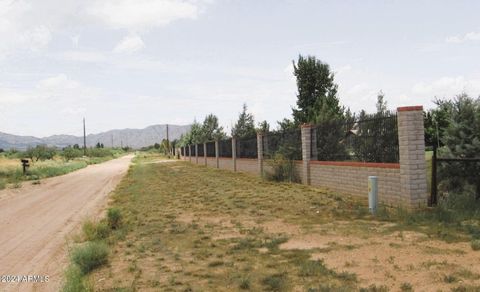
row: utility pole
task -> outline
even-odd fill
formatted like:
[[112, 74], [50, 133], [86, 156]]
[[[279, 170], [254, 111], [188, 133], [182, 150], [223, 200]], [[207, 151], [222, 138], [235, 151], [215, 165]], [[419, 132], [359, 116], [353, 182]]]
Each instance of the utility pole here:
[[166, 132], [167, 148], [167, 152], [170, 153], [170, 149], [169, 136], [169, 128], [167, 123], [166, 126]]
[[83, 118], [83, 130], [84, 138], [83, 136], [84, 140], [84, 156], [86, 156], [86, 149], [87, 151], [86, 144], [86, 131], [85, 122], [85, 118]]

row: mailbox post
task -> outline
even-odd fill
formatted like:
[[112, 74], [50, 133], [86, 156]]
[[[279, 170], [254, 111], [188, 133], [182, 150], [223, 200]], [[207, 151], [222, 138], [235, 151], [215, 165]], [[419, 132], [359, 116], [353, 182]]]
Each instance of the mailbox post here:
[[29, 161], [28, 159], [21, 159], [23, 170], [23, 175], [26, 175], [27, 169], [30, 166]]

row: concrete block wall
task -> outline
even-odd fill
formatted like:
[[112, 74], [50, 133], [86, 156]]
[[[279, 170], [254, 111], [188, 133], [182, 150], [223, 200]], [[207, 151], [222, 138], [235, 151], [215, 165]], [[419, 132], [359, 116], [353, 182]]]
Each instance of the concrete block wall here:
[[259, 170], [258, 161], [257, 159], [241, 158], [237, 158], [236, 161], [237, 161], [237, 165], [236, 165], [238, 173], [239, 172], [245, 172], [255, 174], [259, 174]]
[[207, 157], [207, 166], [211, 167], [216, 168], [216, 158], [214, 157]]
[[230, 158], [220, 157], [219, 160], [219, 167], [220, 169], [224, 169], [233, 171], [233, 165], [234, 167], [233, 160]]
[[400, 187], [400, 173], [399, 164], [354, 163], [344, 162], [334, 162], [312, 161], [310, 165], [311, 179], [311, 185], [325, 187], [343, 193], [359, 196], [367, 197], [368, 191], [368, 176], [378, 176], [378, 187], [379, 201], [389, 205], [397, 204]]
[[[302, 183], [317, 186], [326, 187], [337, 192], [366, 197], [368, 196], [368, 176], [378, 176], [379, 201], [389, 205], [402, 205], [413, 208], [427, 206], [428, 195], [427, 190], [423, 114], [423, 107], [419, 106], [412, 107], [401, 107], [397, 109], [400, 163], [373, 163], [351, 162], [323, 161], [312, 160], [316, 153], [312, 153], [312, 143], [316, 143], [316, 137], [313, 126], [306, 124], [301, 127], [302, 137], [302, 161], [295, 161], [295, 167]], [[257, 136], [259, 159], [241, 159], [235, 157], [235, 143], [232, 143], [233, 154], [231, 158], [218, 157], [218, 143], [216, 143], [217, 158], [207, 158], [206, 165], [219, 168], [228, 170], [244, 172], [261, 175], [272, 170], [268, 160], [263, 160], [263, 152], [261, 148], [261, 142], [264, 138], [260, 132]], [[198, 161], [198, 157], [182, 157], [188, 161], [205, 164], [205, 160]]]

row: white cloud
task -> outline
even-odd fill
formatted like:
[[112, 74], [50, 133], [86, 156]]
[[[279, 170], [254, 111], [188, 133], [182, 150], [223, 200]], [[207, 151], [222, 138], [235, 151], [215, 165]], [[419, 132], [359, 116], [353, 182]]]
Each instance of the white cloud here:
[[143, 42], [142, 38], [137, 35], [131, 35], [125, 37], [118, 43], [114, 49], [115, 54], [116, 53], [131, 53], [136, 52], [144, 48], [145, 46], [144, 42]]
[[464, 35], [460, 35], [447, 37], [445, 41], [449, 43], [461, 43], [469, 41], [480, 41], [480, 32], [469, 32]]
[[444, 77], [428, 82], [420, 82], [414, 85], [412, 89], [413, 94], [417, 95], [426, 96], [430, 98], [437, 97], [451, 97], [463, 92], [472, 93], [470, 94], [478, 95], [480, 92], [480, 79], [468, 79], [463, 76], [459, 76], [455, 77]]
[[72, 80], [69, 78], [64, 74], [59, 74], [59, 75], [47, 78], [42, 80], [38, 83], [37, 88], [45, 90], [74, 89], [78, 88], [80, 86], [79, 82]]
[[43, 49], [48, 45], [52, 38], [50, 30], [44, 26], [40, 26], [24, 32], [19, 36], [19, 40], [20, 44], [31, 49], [33, 51], [37, 51]]
[[66, 107], [61, 110], [61, 113], [68, 115], [77, 115], [84, 114], [86, 111], [87, 110], [83, 107]]
[[101, 62], [106, 60], [106, 56], [101, 52], [95, 51], [89, 51], [73, 50], [71, 51], [66, 51], [55, 57], [57, 57], [60, 59], [69, 61], [88, 62]]
[[93, 3], [87, 10], [88, 13], [113, 28], [120, 29], [127, 29], [136, 31], [156, 27], [164, 26], [175, 20], [182, 19], [194, 19], [198, 16], [200, 9], [198, 5], [201, 2], [197, 1], [165, 0], [104, 0]]

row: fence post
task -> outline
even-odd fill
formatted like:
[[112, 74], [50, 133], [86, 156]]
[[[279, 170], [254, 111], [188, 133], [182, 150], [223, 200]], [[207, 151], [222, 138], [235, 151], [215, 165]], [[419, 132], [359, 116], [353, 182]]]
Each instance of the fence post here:
[[198, 164], [198, 144], [195, 144], [195, 163]]
[[189, 156], [188, 154], [189, 158], [189, 162], [191, 162], [192, 158], [191, 160], [192, 156], [191, 158], [191, 151], [192, 153], [191, 149], [192, 151], [191, 147], [192, 149], [191, 145], [192, 144], [188, 145], [189, 149]]
[[237, 169], [236, 166], [236, 138], [234, 137], [233, 136], [231, 140], [232, 144], [232, 156], [233, 166], [233, 170], [235, 173]]
[[302, 164], [303, 170], [302, 183], [305, 184], [310, 185], [310, 162], [311, 158], [312, 140], [312, 130], [313, 126], [310, 124], [303, 124], [301, 127], [301, 131], [302, 153]]
[[204, 159], [204, 163], [206, 167], [207, 165], [207, 149], [206, 147], [207, 143], [203, 143]]
[[258, 171], [260, 176], [262, 177], [264, 176], [263, 167], [263, 141], [264, 135], [261, 131], [257, 132], [257, 153], [258, 159], [257, 157], [258, 163]]
[[317, 130], [315, 127], [311, 127], [311, 151], [311, 160], [318, 160], [318, 148], [316, 147], [317, 145]]
[[434, 207], [437, 203], [437, 146], [438, 145], [434, 144], [433, 149], [433, 153], [431, 163], [431, 192], [430, 205]]
[[398, 128], [399, 144], [400, 166], [401, 188], [401, 201], [410, 207], [423, 207], [427, 206], [428, 197], [427, 190], [426, 165], [425, 154], [424, 128], [423, 106], [410, 106], [408, 107], [401, 107], [397, 108], [398, 116]]
[[215, 140], [215, 154], [216, 164], [216, 168], [219, 168], [219, 141], [217, 140]]

